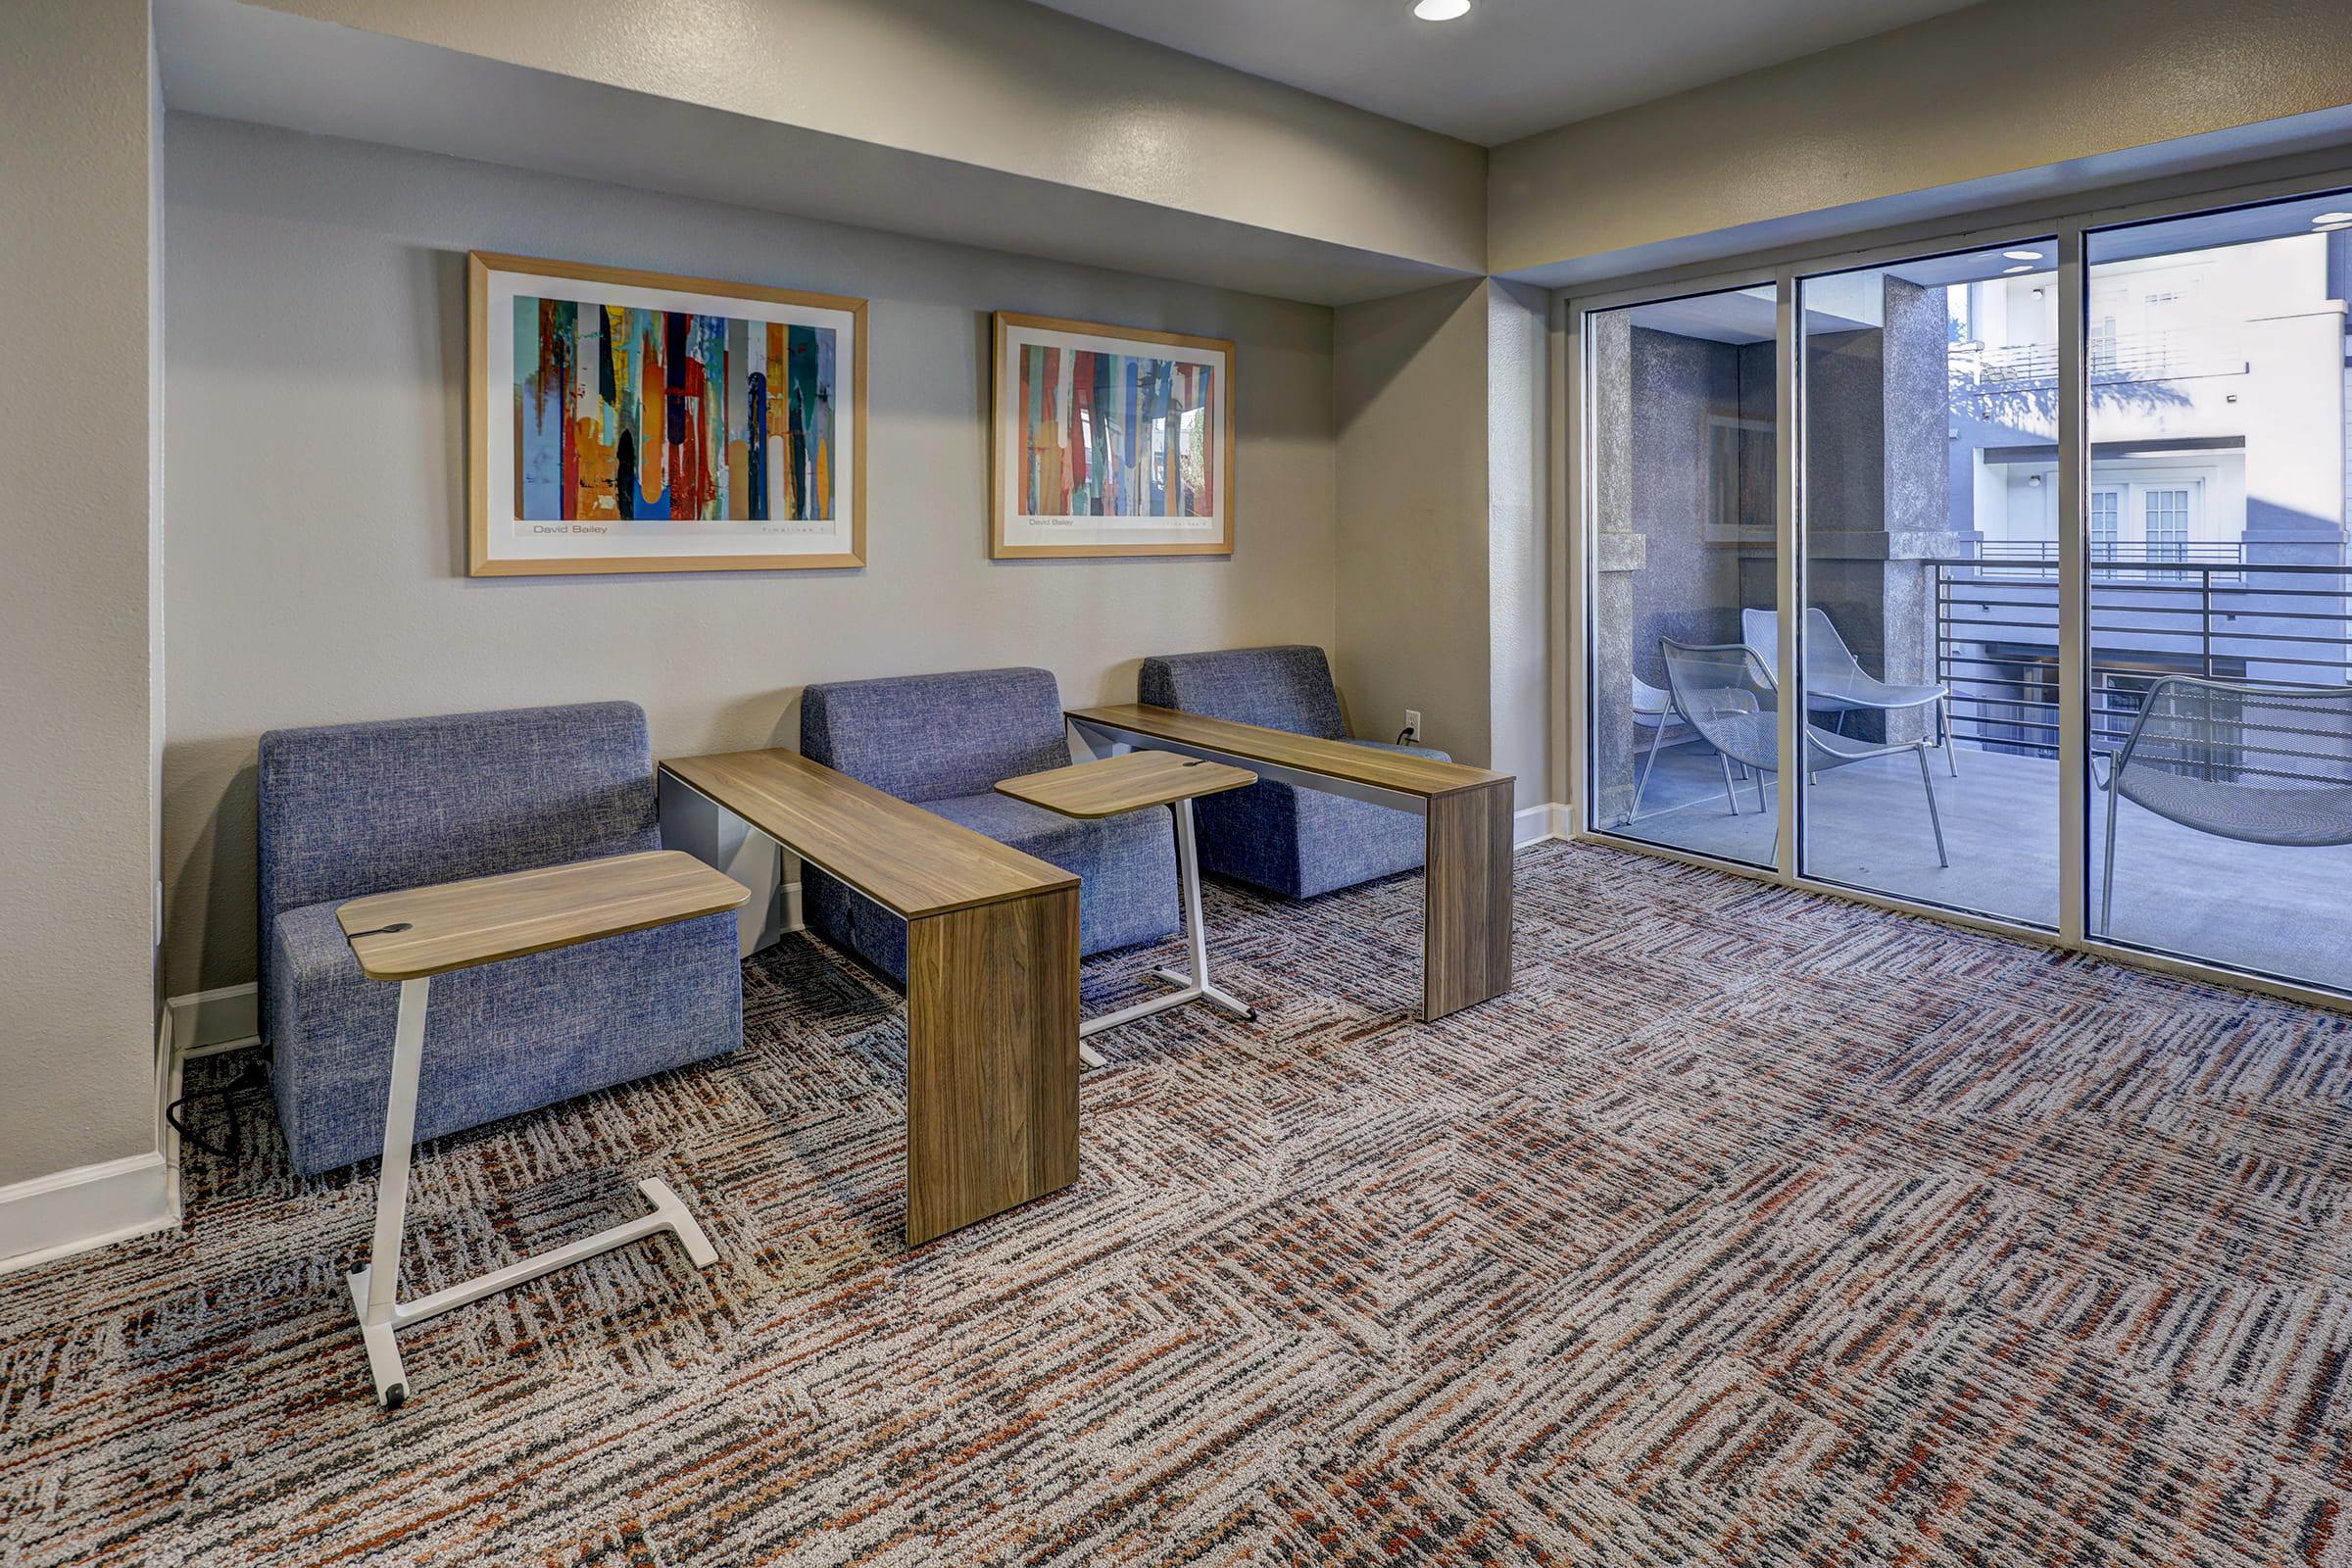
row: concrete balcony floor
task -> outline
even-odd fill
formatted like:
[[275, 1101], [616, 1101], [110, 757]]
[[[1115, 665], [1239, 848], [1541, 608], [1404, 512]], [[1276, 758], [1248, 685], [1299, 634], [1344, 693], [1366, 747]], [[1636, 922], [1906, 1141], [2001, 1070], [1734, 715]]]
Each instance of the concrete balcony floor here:
[[[2043, 759], [1972, 749], [1963, 742], [1954, 778], [1939, 752], [1928, 756], [1951, 865], [1938, 868], [1916, 762], [1907, 754], [1856, 763], [1823, 773], [1809, 800], [1811, 842], [1804, 869], [1813, 876], [1904, 898], [2055, 927], [2058, 909], [2057, 763]], [[2352, 848], [2289, 849], [2239, 843], [2179, 826], [2125, 802], [2119, 818], [2113, 935], [2117, 940], [2170, 954], [2237, 965], [2352, 992], [2352, 924], [2338, 915], [2352, 879]], [[1636, 823], [1613, 830], [1626, 836], [1736, 860], [1770, 864], [1777, 821], [1778, 784], [1764, 791], [1774, 812], [1758, 813], [1755, 779], [1738, 785], [1741, 815], [1729, 813], [1719, 760], [1703, 746], [1684, 743], [1660, 752]], [[2090, 826], [2091, 918], [2095, 923], [2106, 800], [2099, 794]]]

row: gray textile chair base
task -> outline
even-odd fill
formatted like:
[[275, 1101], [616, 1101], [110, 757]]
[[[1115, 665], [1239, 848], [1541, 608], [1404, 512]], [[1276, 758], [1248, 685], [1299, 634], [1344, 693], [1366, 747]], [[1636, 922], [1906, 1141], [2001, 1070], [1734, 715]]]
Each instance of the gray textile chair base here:
[[[310, 1176], [375, 1156], [381, 1149], [396, 1001], [389, 988], [365, 980], [333, 914], [338, 904], [367, 895], [661, 848], [657, 794], [643, 712], [631, 703], [607, 703], [270, 731], [259, 745], [259, 866], [262, 1033], [272, 1054], [272, 1093], [295, 1171]], [[437, 1047], [420, 1074], [417, 1136], [431, 1140], [734, 1050], [742, 1041], [742, 984], [736, 916], [720, 914], [450, 975], [433, 988], [431, 1028]]]
[[[1288, 899], [1306, 899], [1423, 866], [1426, 825], [1410, 811], [1263, 778], [1256, 785], [1198, 801], [1200, 863], [1204, 870]], [[1148, 657], [1138, 674], [1139, 703], [1363, 747], [1447, 760], [1447, 754], [1429, 748], [1355, 739], [1347, 729], [1327, 659], [1320, 647], [1296, 645]]]
[[[1172, 827], [1166, 812], [1157, 808], [1096, 819], [1073, 819], [995, 791], [999, 781], [1068, 764], [1070, 750], [1057, 682], [1047, 669], [1010, 668], [809, 685], [802, 695], [801, 755], [1080, 877], [1080, 950], [1082, 957], [1160, 940], [1178, 931], [1178, 876]], [[902, 987], [906, 977], [906, 927], [896, 916], [812, 866], [802, 879], [807, 928]]]

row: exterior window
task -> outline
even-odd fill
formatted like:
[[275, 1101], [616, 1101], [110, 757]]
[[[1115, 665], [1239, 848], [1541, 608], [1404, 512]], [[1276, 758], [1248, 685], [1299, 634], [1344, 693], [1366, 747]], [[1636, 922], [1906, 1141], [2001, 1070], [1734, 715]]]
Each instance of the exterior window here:
[[2181, 563], [2186, 561], [2189, 526], [2189, 491], [2180, 488], [2149, 488], [2143, 493], [2148, 559], [2152, 562]]
[[2112, 489], [2100, 489], [2092, 491], [2090, 518], [2091, 542], [2091, 558], [2093, 562], [2109, 562], [2116, 559], [2119, 539], [2120, 493]]

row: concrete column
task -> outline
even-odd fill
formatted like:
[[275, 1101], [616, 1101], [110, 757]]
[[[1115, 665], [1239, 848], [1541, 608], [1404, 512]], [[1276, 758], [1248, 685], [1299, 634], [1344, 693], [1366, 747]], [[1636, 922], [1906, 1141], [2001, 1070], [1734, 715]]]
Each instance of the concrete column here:
[[[1958, 554], [1963, 543], [1948, 527], [1949, 415], [1947, 309], [1942, 290], [1884, 278], [1882, 326], [1808, 338], [1805, 546], [1810, 607], [1825, 611], [1865, 670], [1892, 683], [1932, 681], [1936, 665], [1936, 587], [1931, 559]], [[1936, 717], [1930, 710], [1911, 710], [1890, 715], [1853, 715], [1845, 732], [1862, 739], [1904, 741], [1934, 736]]]
[[[1634, 739], [1629, 701], [1634, 677], [1634, 583], [1645, 561], [1645, 540], [1635, 527], [1633, 328], [1627, 312], [1608, 312], [1588, 318], [1589, 368], [1585, 389], [1590, 415], [1593, 532], [1590, 544], [1594, 568], [1589, 614], [1593, 634], [1590, 666], [1592, 722], [1591, 759], [1595, 823], [1618, 824], [1630, 810], [1634, 787]], [[1577, 779], [1573, 788], [1584, 790], [1588, 782]]]

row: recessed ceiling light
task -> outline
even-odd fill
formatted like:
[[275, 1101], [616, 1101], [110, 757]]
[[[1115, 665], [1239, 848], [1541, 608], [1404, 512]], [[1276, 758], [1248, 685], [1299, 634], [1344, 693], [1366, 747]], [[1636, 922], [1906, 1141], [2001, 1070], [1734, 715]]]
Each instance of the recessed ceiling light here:
[[2352, 222], [2352, 212], [2325, 212], [2314, 217], [2310, 221], [2315, 224], [2330, 224]]
[[2043, 253], [2036, 250], [2019, 249], [2002, 252], [2004, 258], [2012, 261], [2025, 262], [2039, 261], [2043, 259]]
[[1441, 21], [1456, 19], [1466, 14], [1471, 8], [1471, 0], [1417, 0], [1412, 13], [1419, 19], [1429, 21]]
[[2036, 270], [2031, 266], [2021, 265], [2008, 268], [2004, 270], [2004, 275], [2014, 275], [2031, 272]]

